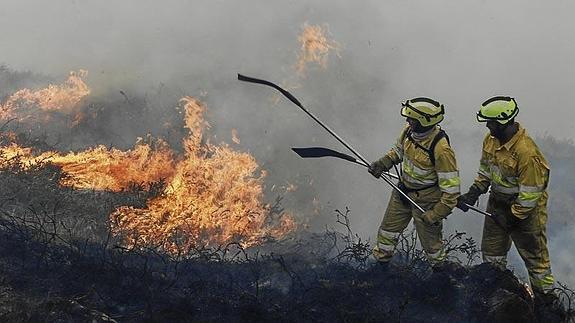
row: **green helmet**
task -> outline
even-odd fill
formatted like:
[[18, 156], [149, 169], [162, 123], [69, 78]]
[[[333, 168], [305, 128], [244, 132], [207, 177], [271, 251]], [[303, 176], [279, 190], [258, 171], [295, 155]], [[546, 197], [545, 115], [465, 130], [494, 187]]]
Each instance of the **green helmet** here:
[[443, 120], [445, 111], [443, 105], [436, 101], [428, 98], [420, 97], [409, 100], [402, 104], [401, 115], [405, 117], [412, 118], [418, 120], [423, 127], [433, 126], [437, 124]]
[[479, 122], [496, 121], [501, 124], [505, 124], [515, 117], [519, 112], [517, 104], [514, 98], [502, 96], [496, 96], [489, 99], [482, 104], [480, 109], [477, 113], [477, 119]]

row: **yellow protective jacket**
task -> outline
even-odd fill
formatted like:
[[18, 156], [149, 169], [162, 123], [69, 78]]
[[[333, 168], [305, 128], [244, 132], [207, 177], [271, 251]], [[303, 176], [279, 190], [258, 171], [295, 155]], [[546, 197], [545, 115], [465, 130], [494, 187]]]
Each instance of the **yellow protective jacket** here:
[[[379, 160], [389, 167], [397, 164], [402, 163], [402, 181], [408, 189], [419, 189], [436, 185], [443, 192], [439, 201], [432, 209], [436, 219], [445, 218], [450, 214], [457, 203], [457, 198], [460, 193], [460, 180], [454, 152], [445, 137], [439, 140], [436, 145], [434, 150], [435, 160], [435, 166], [432, 162], [428, 153], [415, 144], [413, 139], [408, 138], [409, 128], [408, 124], [403, 130], [396, 143], [388, 153]], [[436, 126], [430, 134], [417, 143], [427, 149], [429, 149], [434, 139], [440, 131], [440, 127]]]
[[473, 184], [484, 194], [490, 188], [496, 199], [509, 201], [513, 215], [520, 219], [525, 219], [534, 211], [540, 202], [547, 198], [546, 190], [549, 179], [549, 166], [542, 153], [523, 127], [519, 125], [518, 131], [506, 144], [500, 145], [499, 140], [492, 136], [487, 134], [484, 140], [478, 175]]

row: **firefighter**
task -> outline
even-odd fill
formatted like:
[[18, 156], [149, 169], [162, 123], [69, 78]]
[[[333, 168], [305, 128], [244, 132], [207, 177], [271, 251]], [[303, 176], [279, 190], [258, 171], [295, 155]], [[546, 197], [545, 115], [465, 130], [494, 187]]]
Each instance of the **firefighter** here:
[[399, 236], [408, 225], [413, 217], [417, 234], [427, 258], [434, 263], [442, 261], [445, 257], [442, 238], [442, 220], [448, 216], [456, 205], [460, 190], [460, 180], [454, 152], [450, 146], [448, 136], [438, 125], [444, 118], [444, 106], [436, 101], [428, 98], [421, 97], [409, 100], [402, 104], [401, 115], [406, 118], [407, 123], [392, 149], [385, 155], [370, 165], [369, 172], [378, 178], [395, 165], [402, 163], [400, 181], [398, 185], [407, 195], [426, 211], [422, 213], [398, 192], [393, 190], [381, 224], [378, 231], [377, 243], [373, 250], [373, 255], [377, 261], [384, 263], [389, 261], [393, 255]]
[[457, 207], [464, 211], [469, 210], [465, 204], [474, 205], [481, 194], [485, 193], [491, 188], [486, 210], [494, 215], [494, 219], [485, 216], [481, 246], [483, 261], [493, 263], [505, 269], [507, 260], [507, 254], [513, 241], [527, 268], [532, 288], [536, 296], [551, 295], [550, 291], [554, 288], [554, 279], [551, 270], [546, 234], [547, 212], [546, 208], [548, 197], [547, 189], [549, 178], [549, 166], [542, 153], [523, 127], [514, 120], [519, 110], [514, 98], [501, 96], [496, 96], [485, 101], [477, 114], [478, 122], [485, 122], [489, 132], [484, 139], [478, 174], [469, 191], [458, 198]]

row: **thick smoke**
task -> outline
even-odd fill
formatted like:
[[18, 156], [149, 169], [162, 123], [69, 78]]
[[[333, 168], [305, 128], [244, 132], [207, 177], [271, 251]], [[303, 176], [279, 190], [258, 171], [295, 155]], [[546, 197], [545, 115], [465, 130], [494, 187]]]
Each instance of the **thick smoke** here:
[[[471, 184], [477, 167], [481, 142], [485, 128], [475, 122], [474, 113], [482, 101], [496, 94], [516, 96], [521, 110], [519, 119], [532, 135], [548, 135], [564, 139], [575, 139], [569, 95], [574, 82], [570, 76], [575, 72], [575, 45], [572, 40], [574, 3], [560, 2], [413, 1], [292, 1], [280, 3], [271, 1], [174, 1], [128, 0], [117, 2], [60, 0], [47, 2], [6, 0], [0, 13], [0, 61], [15, 70], [35, 72], [31, 86], [38, 86], [47, 80], [62, 79], [70, 70], [87, 69], [90, 73], [86, 82], [92, 87], [91, 109], [107, 108], [98, 121], [65, 136], [77, 137], [66, 149], [100, 143], [125, 147], [148, 133], [165, 137], [176, 146], [182, 133], [178, 133], [177, 99], [185, 95], [197, 96], [208, 104], [208, 117], [217, 141], [231, 142], [231, 129], [237, 129], [241, 142], [238, 148], [252, 152], [270, 174], [267, 186], [297, 184], [300, 190], [286, 196], [283, 205], [299, 211], [315, 231], [332, 222], [333, 209], [349, 206], [352, 211], [352, 227], [363, 236], [373, 240], [389, 196], [389, 188], [369, 176], [364, 169], [336, 160], [302, 160], [290, 151], [291, 147], [326, 146], [343, 150], [341, 146], [294, 106], [282, 98], [276, 103], [271, 89], [237, 82], [237, 72], [278, 82], [293, 80], [298, 48], [297, 38], [304, 23], [327, 25], [333, 39], [342, 46], [338, 57], [332, 55], [325, 70], [313, 65], [292, 92], [311, 110], [369, 159], [375, 159], [388, 150], [402, 126], [398, 103], [410, 97], [430, 96], [446, 104], [447, 116], [444, 126], [456, 151], [465, 189]], [[561, 230], [550, 229], [549, 237], [553, 264], [559, 280], [575, 283], [575, 278], [569, 268], [574, 256], [566, 247], [573, 241], [573, 223], [549, 222], [569, 228]], [[457, 211], [447, 220], [446, 231], [466, 231], [479, 241], [482, 216]], [[157, 121], [174, 123], [174, 128], [163, 127]], [[314, 205], [314, 199], [319, 201], [319, 212]], [[1, 89], [4, 97], [11, 92]]]

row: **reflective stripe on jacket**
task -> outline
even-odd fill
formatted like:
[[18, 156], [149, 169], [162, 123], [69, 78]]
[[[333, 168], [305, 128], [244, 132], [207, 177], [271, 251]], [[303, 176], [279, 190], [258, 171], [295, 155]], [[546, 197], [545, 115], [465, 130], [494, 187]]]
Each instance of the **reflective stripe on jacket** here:
[[[437, 184], [442, 193], [441, 199], [435, 206], [433, 210], [439, 218], [444, 218], [450, 214], [457, 202], [457, 197], [460, 192], [460, 180], [454, 152], [450, 146], [446, 138], [439, 140], [435, 147], [435, 166], [432, 162], [428, 153], [419, 147], [411, 140], [407, 136], [409, 124], [403, 130], [392, 149], [383, 157], [389, 160], [394, 165], [402, 162], [402, 180], [407, 187], [411, 189], [418, 189], [431, 186]], [[432, 132], [422, 140], [418, 141], [418, 144], [429, 149], [433, 140], [438, 134], [441, 129], [437, 125]]]
[[511, 207], [514, 215], [521, 219], [526, 218], [537, 206], [547, 187], [549, 179], [549, 166], [542, 153], [523, 127], [518, 124], [518, 131], [506, 144], [500, 145], [499, 140], [487, 133], [483, 143], [483, 149], [478, 174], [474, 184], [485, 193], [490, 186], [494, 194], [511, 198], [516, 195]]

